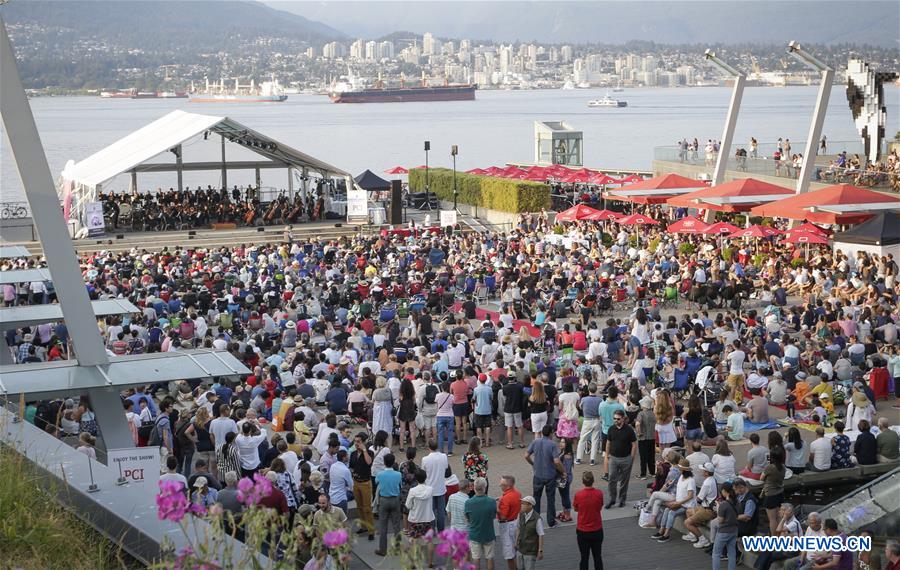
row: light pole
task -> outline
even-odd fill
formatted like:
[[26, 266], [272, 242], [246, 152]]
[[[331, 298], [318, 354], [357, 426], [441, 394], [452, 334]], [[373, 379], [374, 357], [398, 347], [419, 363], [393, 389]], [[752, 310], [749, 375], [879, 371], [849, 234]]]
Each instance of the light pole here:
[[453, 189], [454, 205], [453, 203], [454, 211], [458, 211], [457, 204], [458, 194], [456, 178], [456, 157], [458, 153], [458, 145], [451, 145], [451, 154], [453, 161]]
[[801, 194], [809, 190], [811, 179], [812, 169], [815, 164], [815, 158], [818, 142], [820, 138], [835, 73], [833, 69], [814, 56], [803, 50], [800, 44], [792, 40], [788, 45], [787, 52], [793, 57], [808, 67], [821, 73], [821, 82], [806, 145], [806, 152], [803, 158], [796, 189], [796, 194]]
[[426, 209], [431, 209], [430, 205], [429, 184], [429, 170], [428, 153], [430, 150], [430, 141], [424, 141], [425, 161], [425, 201]]

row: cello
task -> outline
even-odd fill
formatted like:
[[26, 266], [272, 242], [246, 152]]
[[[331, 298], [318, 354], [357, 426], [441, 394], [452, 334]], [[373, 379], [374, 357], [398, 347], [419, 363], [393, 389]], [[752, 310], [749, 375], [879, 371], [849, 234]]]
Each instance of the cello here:
[[299, 196], [297, 196], [294, 201], [294, 205], [286, 217], [286, 221], [291, 223], [295, 222], [296, 217], [301, 213], [303, 206]]
[[278, 199], [271, 202], [269, 207], [263, 217], [264, 224], [270, 224], [274, 219], [280, 203]]
[[246, 225], [253, 225], [254, 221], [257, 216], [257, 210], [255, 206], [252, 202], [248, 202], [247, 206], [248, 210], [244, 217], [244, 221]]

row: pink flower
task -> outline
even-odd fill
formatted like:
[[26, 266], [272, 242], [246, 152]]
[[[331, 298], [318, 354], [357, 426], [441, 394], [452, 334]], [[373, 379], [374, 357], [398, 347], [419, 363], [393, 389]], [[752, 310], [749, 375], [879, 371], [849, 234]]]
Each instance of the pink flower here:
[[464, 562], [458, 566], [459, 570], [476, 570], [476, 566], [473, 563], [469, 562]]
[[195, 503], [190, 505], [189, 510], [190, 513], [196, 516], [200, 516], [201, 517], [207, 515], [207, 509], [201, 505]]
[[323, 537], [323, 543], [330, 548], [338, 548], [347, 542], [348, 538], [347, 530], [339, 529], [332, 531], [326, 532]]
[[248, 506], [252, 506], [260, 503], [263, 498], [271, 494], [272, 490], [272, 484], [263, 474], [255, 473], [252, 480], [248, 478], [242, 478], [238, 483], [238, 490], [237, 497], [240, 502]]
[[156, 499], [158, 510], [158, 518], [161, 520], [168, 520], [174, 522], [178, 522], [182, 520], [190, 507], [188, 500], [183, 491], [183, 484], [172, 481], [159, 481], [160, 492], [157, 494]]

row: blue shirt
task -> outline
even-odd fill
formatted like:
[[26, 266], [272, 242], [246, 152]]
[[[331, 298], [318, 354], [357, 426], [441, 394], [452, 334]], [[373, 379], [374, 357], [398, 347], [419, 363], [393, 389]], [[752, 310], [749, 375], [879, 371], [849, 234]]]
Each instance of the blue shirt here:
[[597, 419], [599, 416], [599, 406], [601, 402], [600, 398], [596, 396], [587, 396], [582, 401], [582, 408], [585, 419]]
[[601, 429], [603, 434], [607, 434], [609, 429], [614, 423], [614, 413], [618, 410], [625, 414], [625, 410], [623, 405], [617, 401], [610, 401], [607, 399], [599, 404], [598, 415], [601, 417], [602, 423]]
[[485, 384], [480, 383], [474, 390], [474, 396], [476, 403], [475, 410], [475, 414], [480, 415], [491, 415], [492, 411], [492, 399], [493, 393], [490, 387]]
[[555, 460], [559, 455], [559, 449], [557, 444], [550, 439], [542, 437], [534, 440], [529, 446], [527, 450], [528, 454], [532, 456], [533, 464], [534, 476], [543, 479], [553, 479], [557, 474], [557, 470], [555, 464]]
[[134, 403], [133, 410], [136, 413], [140, 413], [140, 405], [139, 403], [141, 399], [146, 399], [148, 406], [150, 410], [151, 416], [155, 418], [158, 414], [158, 409], [153, 399], [150, 395], [143, 393], [135, 393], [127, 398]]
[[348, 501], [348, 490], [353, 490], [353, 481], [350, 469], [346, 464], [340, 461], [335, 461], [329, 469], [330, 486], [329, 487], [329, 496], [332, 504], [338, 505]]
[[402, 476], [399, 472], [393, 469], [386, 469], [375, 476], [379, 496], [384, 497], [399, 497]]

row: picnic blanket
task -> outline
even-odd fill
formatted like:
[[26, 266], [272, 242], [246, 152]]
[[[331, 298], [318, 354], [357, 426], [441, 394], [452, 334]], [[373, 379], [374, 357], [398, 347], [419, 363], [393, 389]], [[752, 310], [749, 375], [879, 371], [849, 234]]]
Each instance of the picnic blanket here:
[[[792, 420], [788, 418], [786, 418], [776, 421], [779, 425], [787, 427], [796, 427], [808, 431], [814, 432], [821, 424], [807, 420]], [[825, 430], [826, 434], [831, 433], [835, 433], [834, 427], [826, 427]]]
[[[744, 431], [745, 433], [757, 431], [765, 429], [775, 429], [781, 425], [775, 421], [770, 421], [767, 423], [755, 423], [744, 417]], [[717, 427], [720, 429], [724, 429], [726, 422], [717, 422]]]

